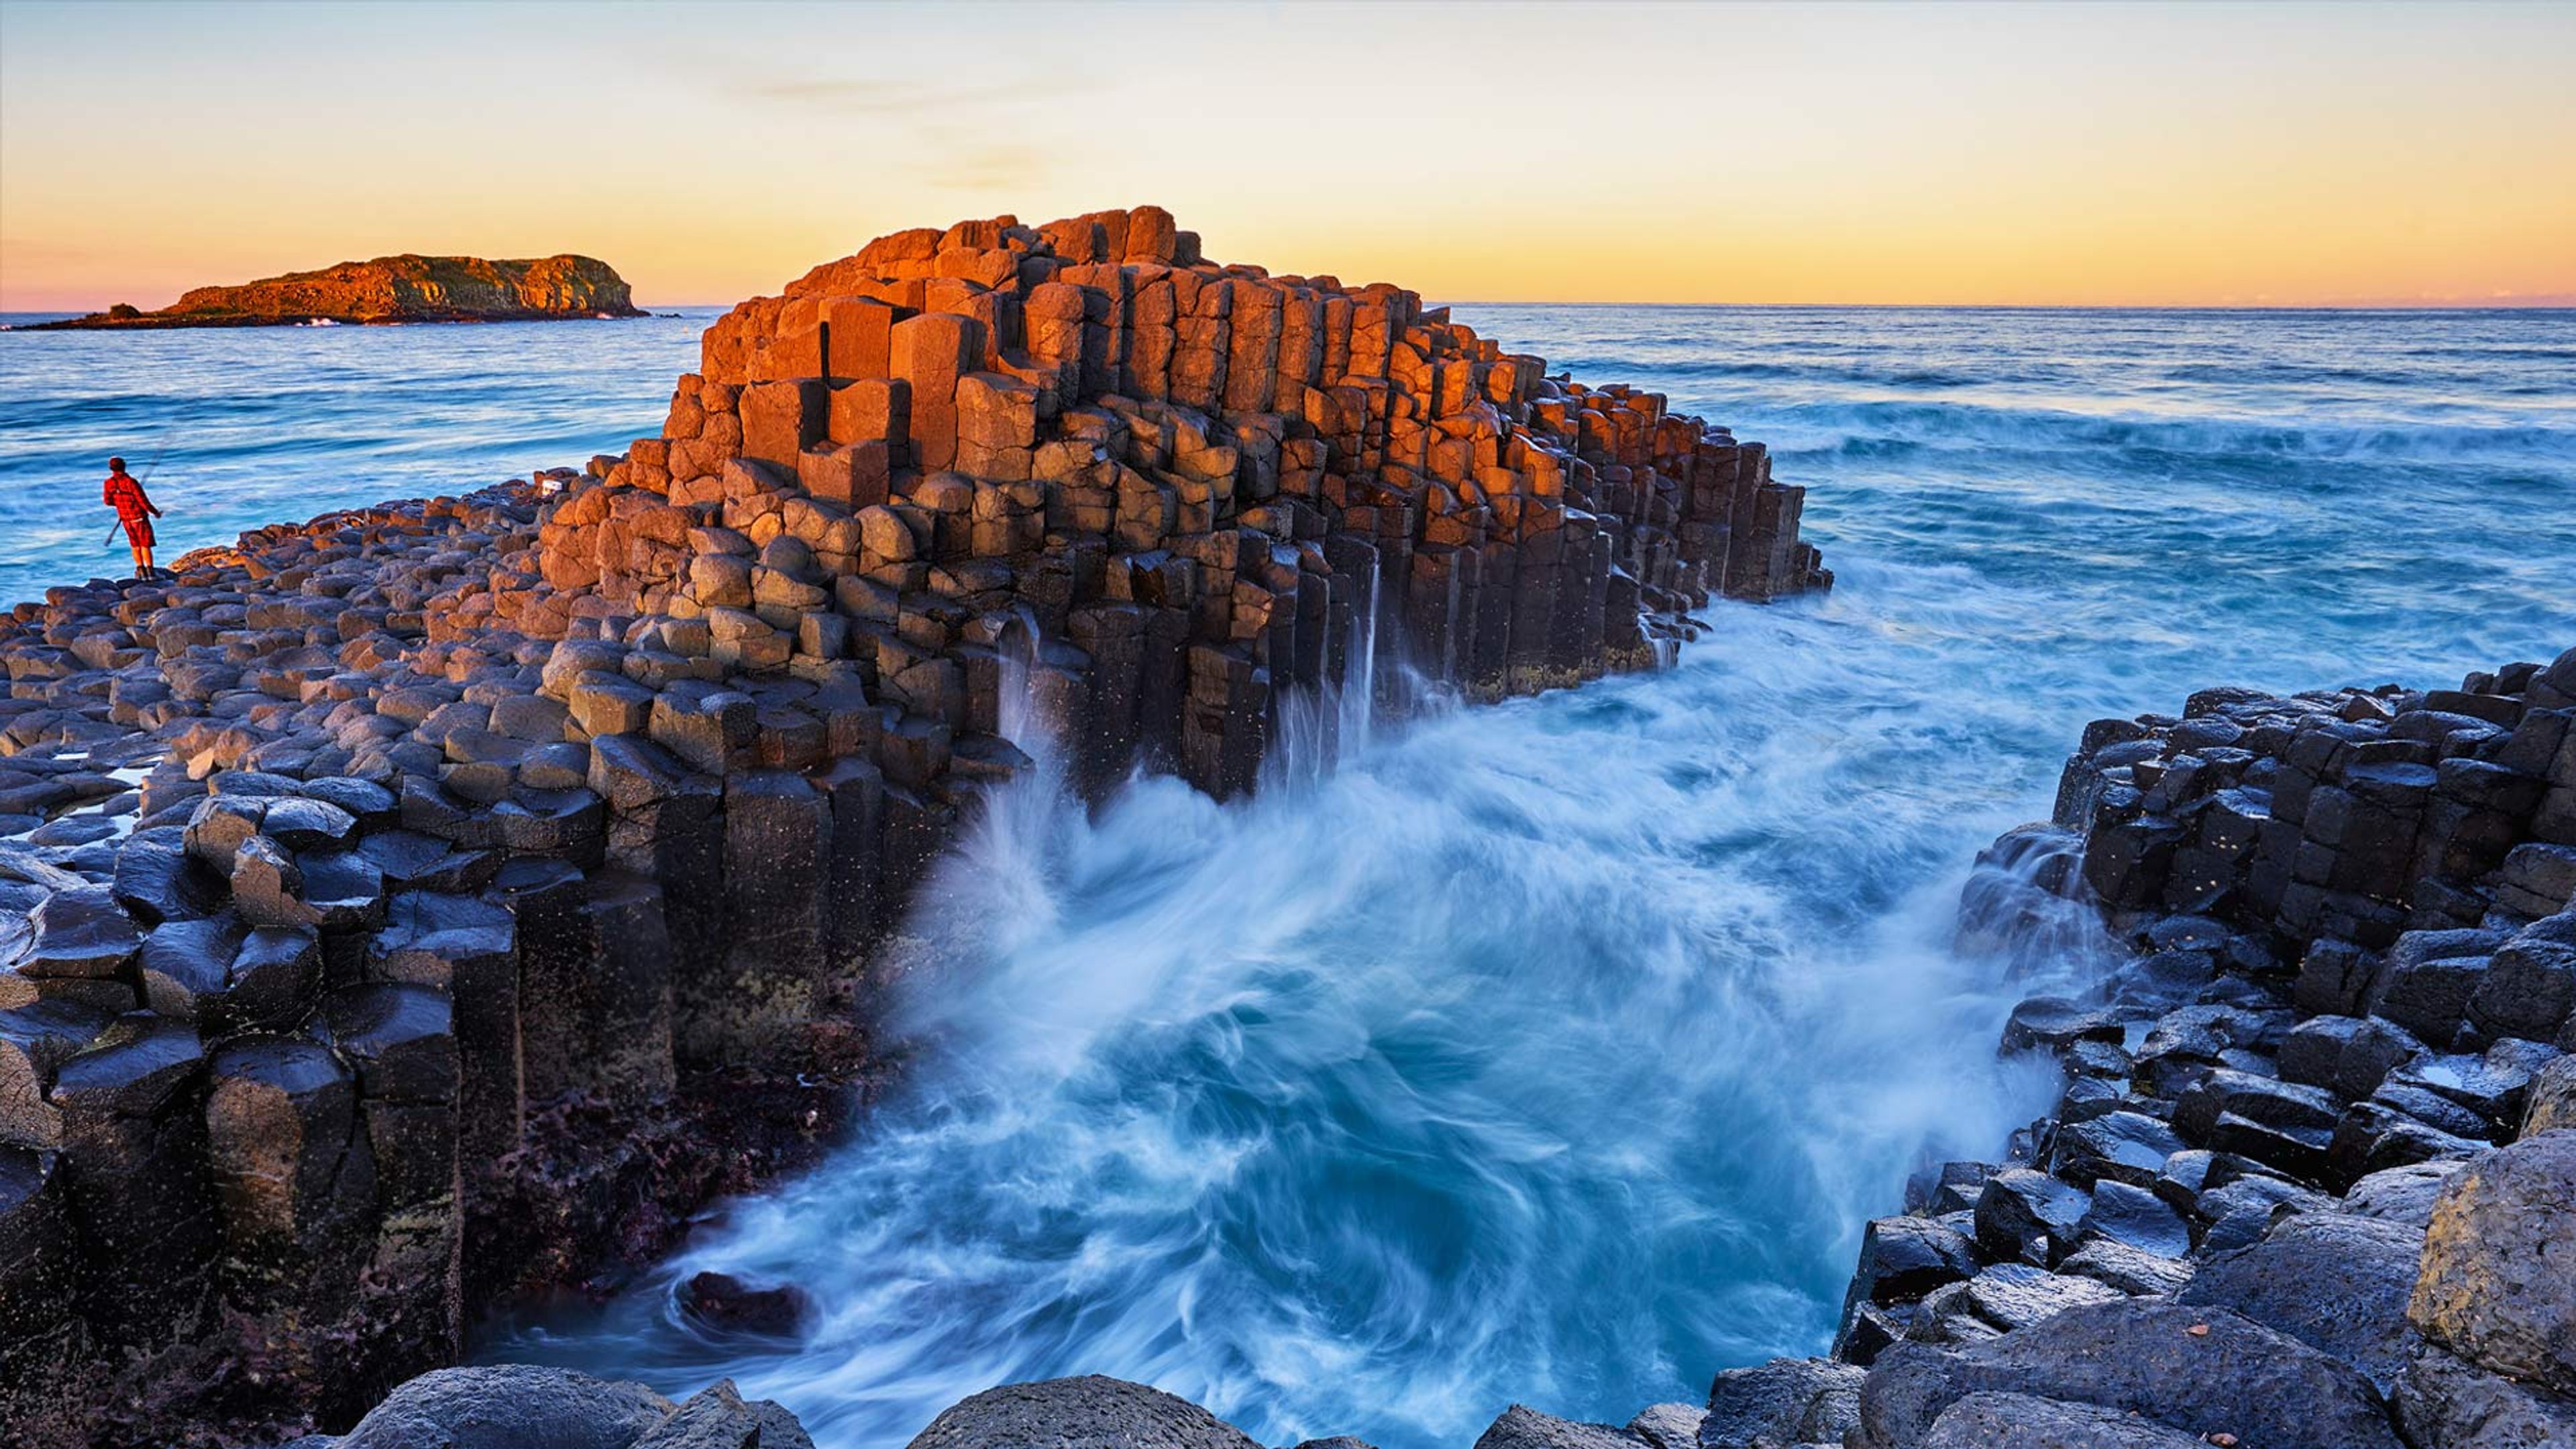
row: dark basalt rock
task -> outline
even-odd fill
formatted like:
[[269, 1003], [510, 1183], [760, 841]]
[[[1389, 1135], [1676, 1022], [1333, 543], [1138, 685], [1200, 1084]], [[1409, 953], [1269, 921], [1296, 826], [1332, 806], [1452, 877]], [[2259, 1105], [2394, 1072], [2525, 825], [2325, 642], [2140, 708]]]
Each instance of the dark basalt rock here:
[[46, 1096], [61, 1065], [96, 1039], [113, 1018], [103, 1011], [76, 1002], [40, 999], [0, 1013], [0, 1143], [45, 1151], [61, 1146], [61, 1112]]
[[1852, 1281], [1849, 1301], [1893, 1305], [1916, 1301], [1936, 1288], [1971, 1277], [1977, 1268], [1974, 1244], [1966, 1237], [1924, 1217], [1900, 1216], [1873, 1220], [1865, 1227], [1859, 1262]]
[[517, 1365], [439, 1370], [408, 1381], [368, 1414], [332, 1449], [630, 1449], [674, 1412], [672, 1402], [642, 1385], [603, 1380], [571, 1370]]
[[[910, 1442], [909, 1449], [1022, 1449], [1033, 1444], [1057, 1449], [1261, 1449], [1258, 1442], [1194, 1404], [1146, 1386], [1100, 1376], [1087, 1376], [997, 1387], [969, 1398], [941, 1413]], [[1516, 1407], [1478, 1441], [1489, 1449], [1506, 1449], [1514, 1444], [1551, 1445], [1557, 1441], [1495, 1437], [1519, 1415], [1542, 1419]], [[1616, 1440], [1615, 1449], [1637, 1449], [1637, 1442], [1614, 1430], [1602, 1430]]]
[[729, 1274], [703, 1271], [686, 1280], [676, 1291], [680, 1310], [692, 1320], [716, 1332], [785, 1339], [798, 1335], [814, 1308], [809, 1295], [793, 1283], [757, 1287]]
[[2576, 1054], [2559, 1058], [2535, 1073], [2528, 1087], [2521, 1135], [2529, 1136], [2552, 1130], [2576, 1128]]
[[722, 1381], [694, 1396], [635, 1442], [631, 1449], [813, 1449], [812, 1442], [794, 1416], [774, 1401], [744, 1401], [730, 1380]]
[[2000, 1263], [1983, 1271], [1965, 1285], [1962, 1296], [1968, 1310], [1987, 1323], [2005, 1332], [2023, 1329], [2074, 1306], [2112, 1301], [2122, 1296], [2119, 1291], [2091, 1278], [2051, 1273], [2022, 1263]]
[[134, 1012], [109, 1025], [90, 1047], [65, 1061], [57, 1072], [51, 1096], [54, 1105], [66, 1111], [150, 1120], [197, 1076], [206, 1060], [199, 1034], [188, 1025]]
[[2113, 1240], [2098, 1238], [2088, 1242], [2061, 1264], [2062, 1272], [2094, 1279], [2130, 1296], [2173, 1294], [2191, 1279], [2196, 1265], [2187, 1259], [2154, 1253]]
[[2447, 1183], [2434, 1209], [2408, 1314], [2425, 1335], [2480, 1367], [2568, 1395], [2576, 1395], [2576, 1131], [2558, 1130], [2534, 1136], [2477, 1158]]
[[2152, 1192], [2125, 1182], [2104, 1180], [2094, 1186], [2090, 1205], [2079, 1225], [2079, 1236], [2086, 1245], [2105, 1240], [2163, 1258], [2179, 1258], [2192, 1247], [2190, 1228], [2179, 1213]]
[[2414, 1449], [2561, 1449], [2576, 1442], [2576, 1401], [2479, 1369], [2435, 1346], [2418, 1344], [2401, 1371], [2392, 1400], [2398, 1424]]
[[2023, 1261], [2039, 1267], [2051, 1267], [2077, 1246], [2092, 1197], [2081, 1189], [2031, 1169], [2012, 1169], [1987, 1178], [1975, 1202], [1976, 1243], [1991, 1259]]
[[2145, 1299], [2070, 1308], [2030, 1328], [1951, 1352], [1905, 1343], [1883, 1355], [1864, 1381], [1854, 1449], [1918, 1449], [1946, 1409], [1970, 1394], [1989, 1391], [2025, 1394], [2132, 1412], [2188, 1434], [2227, 1433], [2267, 1449], [2400, 1449], [2374, 1392], [2358, 1371], [2299, 1342], [2230, 1313]]
[[2022, 1394], [1985, 1392], [1970, 1394], [1947, 1407], [1920, 1441], [1921, 1449], [1994, 1449], [1997, 1445], [2052, 1449], [2205, 1449], [2208, 1440], [2126, 1412]]
[[[1701, 1449], [1778, 1449], [1782, 1446], [1837, 1440], [1857, 1422], [1859, 1388], [1865, 1372], [1856, 1366], [1823, 1360], [1781, 1358], [1748, 1368], [1721, 1371], [1714, 1379], [1697, 1439]], [[1591, 1449], [1578, 1443], [1568, 1449]]]
[[2339, 1211], [2350, 1215], [2387, 1220], [2421, 1229], [2428, 1226], [2441, 1191], [2468, 1160], [2463, 1156], [2393, 1167], [2367, 1175], [2354, 1183], [2340, 1202]]
[[140, 937], [110, 887], [86, 884], [52, 892], [28, 917], [33, 932], [13, 966], [19, 974], [32, 978], [108, 979], [121, 974], [140, 946]]
[[2113, 1110], [2064, 1126], [2058, 1134], [2053, 1169], [2065, 1182], [2088, 1188], [2104, 1178], [2140, 1187], [2151, 1186], [2173, 1154], [2187, 1149], [2181, 1137], [2167, 1124], [2133, 1110]]
[[[1651, 1449], [1697, 1449], [1700, 1428], [1707, 1412], [1697, 1405], [1675, 1402], [1650, 1406], [1635, 1416], [1625, 1427], [1626, 1433], [1643, 1441]], [[1294, 1449], [1375, 1449], [1362, 1441], [1346, 1436], [1337, 1436], [1331, 1439], [1305, 1442]]]
[[2290, 1336], [2361, 1369], [2383, 1393], [2392, 1385], [2413, 1340], [2406, 1321], [2406, 1304], [2413, 1287], [2423, 1243], [2423, 1233], [2402, 1223], [2335, 1213], [2296, 1214], [2277, 1223], [2259, 1244], [2211, 1258], [2175, 1296], [2175, 1302], [2219, 1306]]
[[1640, 1449], [1645, 1440], [1627, 1430], [1603, 1424], [1567, 1420], [1514, 1404], [1475, 1440], [1475, 1449]]

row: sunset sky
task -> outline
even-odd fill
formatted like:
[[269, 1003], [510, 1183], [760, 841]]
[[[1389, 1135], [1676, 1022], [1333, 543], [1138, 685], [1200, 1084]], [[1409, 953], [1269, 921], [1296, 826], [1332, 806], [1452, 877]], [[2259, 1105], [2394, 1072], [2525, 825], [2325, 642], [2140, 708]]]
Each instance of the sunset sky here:
[[2165, 304], [2576, 301], [2576, 6], [1318, 6], [424, 5], [0, 4], [0, 311], [165, 305], [183, 288], [400, 251], [518, 256], [573, 250], [610, 260], [648, 303], [731, 302], [898, 227], [1010, 212], [1028, 221], [1149, 201], [1170, 207], [1218, 259], [1404, 283], [1448, 300]]

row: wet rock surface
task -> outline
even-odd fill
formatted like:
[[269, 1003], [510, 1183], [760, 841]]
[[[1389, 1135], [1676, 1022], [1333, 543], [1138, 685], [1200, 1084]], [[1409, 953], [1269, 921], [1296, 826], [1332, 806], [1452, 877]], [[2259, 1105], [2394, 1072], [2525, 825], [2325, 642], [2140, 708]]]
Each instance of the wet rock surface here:
[[1142, 1385], [1096, 1376], [999, 1387], [974, 1396], [945, 1411], [911, 1441], [910, 1449], [1010, 1449], [1029, 1444], [1057, 1445], [1065, 1449], [1255, 1449], [1258, 1442], [1193, 1403]]
[[[1156, 207], [1025, 226], [1009, 217], [887, 236], [711, 326], [659, 434], [583, 468], [256, 530], [152, 579], [58, 587], [0, 617], [0, 1282], [0, 1417], [31, 1444], [220, 1443], [295, 1425], [344, 1428], [406, 1379], [456, 1361], [475, 1318], [524, 1289], [587, 1288], [672, 1246], [698, 1205], [808, 1159], [887, 1071], [873, 1025], [913, 886], [997, 789], [1051, 753], [1095, 800], [1141, 764], [1225, 797], [1254, 787], [1300, 700], [1355, 693], [1397, 711], [1431, 693], [1490, 700], [1667, 662], [1712, 599], [1771, 600], [1831, 585], [1765, 450], [1635, 389], [1552, 376], [1398, 288], [1216, 265]], [[794, 1333], [794, 1302], [710, 1285], [694, 1308], [730, 1333]]]
[[404, 1385], [338, 1439], [310, 1437], [295, 1442], [321, 1449], [812, 1449], [812, 1442], [793, 1415], [772, 1401], [744, 1401], [730, 1381], [723, 1381], [677, 1404], [641, 1384], [603, 1380], [570, 1370], [506, 1365], [434, 1371]]

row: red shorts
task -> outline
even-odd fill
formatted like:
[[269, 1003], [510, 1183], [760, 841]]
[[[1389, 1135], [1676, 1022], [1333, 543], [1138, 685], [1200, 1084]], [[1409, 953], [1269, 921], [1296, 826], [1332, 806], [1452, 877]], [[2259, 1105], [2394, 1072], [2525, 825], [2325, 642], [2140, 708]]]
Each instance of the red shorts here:
[[152, 548], [155, 541], [151, 521], [148, 515], [121, 516], [121, 522], [128, 535], [130, 547], [138, 548]]

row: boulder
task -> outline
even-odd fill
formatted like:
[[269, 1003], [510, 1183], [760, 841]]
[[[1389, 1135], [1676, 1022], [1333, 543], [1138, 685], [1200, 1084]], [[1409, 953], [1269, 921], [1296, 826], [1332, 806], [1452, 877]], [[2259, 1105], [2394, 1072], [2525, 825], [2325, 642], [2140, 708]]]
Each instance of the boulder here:
[[678, 1290], [679, 1309], [693, 1321], [719, 1332], [792, 1339], [814, 1311], [811, 1297], [794, 1283], [756, 1287], [728, 1274], [702, 1271], [688, 1279]]
[[[1094, 1375], [1001, 1386], [973, 1396], [942, 1412], [910, 1442], [910, 1449], [1021, 1449], [1040, 1444], [1052, 1449], [1260, 1449], [1258, 1442], [1194, 1404], [1143, 1385]], [[1636, 1449], [1635, 1442], [1621, 1439], [1620, 1449]]]
[[813, 1449], [811, 1440], [791, 1413], [773, 1401], [743, 1401], [731, 1380], [723, 1380], [685, 1401], [667, 1418], [636, 1440], [631, 1449]]
[[2562, 1394], [2576, 1395], [2576, 1130], [2557, 1130], [2530, 1137], [2474, 1159], [2444, 1188], [2432, 1218], [2408, 1314], [2425, 1335], [2482, 1368], [2537, 1384]]
[[2561, 1449], [2576, 1442], [2576, 1402], [2479, 1369], [2434, 1345], [2419, 1344], [2401, 1373], [2392, 1398], [2399, 1426], [2415, 1449]]
[[1994, 1265], [1967, 1282], [1963, 1297], [1971, 1313], [2004, 1332], [2027, 1328], [2071, 1307], [2114, 1300], [2124, 1295], [2094, 1278], [2056, 1274], [2020, 1262]]
[[2527, 1088], [2524, 1113], [2519, 1135], [2527, 1137], [2555, 1130], [2576, 1129], [2576, 1055], [2569, 1055], [2547, 1064], [2534, 1074]]
[[1859, 1391], [1866, 1372], [1857, 1366], [1818, 1359], [1777, 1358], [1760, 1365], [1720, 1372], [1714, 1379], [1698, 1440], [1704, 1449], [1779, 1449], [1783, 1446], [1840, 1439], [1857, 1421]]
[[2156, 1254], [2109, 1239], [2091, 1240], [2059, 1265], [2063, 1273], [2088, 1277], [2129, 1295], [2171, 1294], [2190, 1280], [2196, 1265], [2188, 1259]]
[[1963, 1235], [1929, 1218], [1907, 1215], [1872, 1220], [1866, 1227], [1848, 1301], [1892, 1305], [1914, 1301], [1945, 1284], [1964, 1280], [1976, 1271], [1975, 1246]]
[[[1652, 1405], [1639, 1412], [1625, 1427], [1628, 1434], [1644, 1441], [1652, 1449], [1697, 1449], [1700, 1428], [1706, 1417], [1706, 1410], [1696, 1405], [1680, 1402]], [[1355, 1440], [1342, 1440], [1333, 1449], [1367, 1449]], [[1315, 1444], [1333, 1441], [1310, 1441], [1296, 1449], [1314, 1449]]]
[[2276, 1224], [2260, 1243], [2209, 1259], [2175, 1296], [2175, 1302], [2219, 1306], [2301, 1341], [2361, 1369], [2384, 1392], [2393, 1381], [2413, 1340], [2405, 1316], [2423, 1244], [2423, 1231], [2399, 1222], [2334, 1213], [2292, 1215]]
[[2442, 1189], [2470, 1159], [2455, 1157], [2402, 1165], [2371, 1173], [2355, 1182], [2343, 1199], [2339, 1211], [2354, 1216], [2383, 1219], [2422, 1228], [2428, 1225]]
[[142, 944], [132, 922], [108, 885], [84, 885], [56, 891], [28, 914], [33, 933], [13, 969], [30, 978], [104, 979], [119, 976]]
[[1514, 1403], [1475, 1442], [1474, 1449], [1640, 1449], [1645, 1441], [1623, 1429], [1602, 1424], [1564, 1420]]
[[629, 1449], [673, 1412], [672, 1402], [642, 1385], [604, 1380], [571, 1370], [521, 1365], [442, 1369], [409, 1380], [371, 1411], [333, 1449]]
[[2271, 1449], [2399, 1449], [2371, 1384], [2358, 1371], [2304, 1344], [2228, 1311], [2152, 1300], [2126, 1300], [2067, 1309], [2037, 1326], [1953, 1351], [1902, 1343], [1883, 1354], [1862, 1385], [1859, 1426], [1849, 1441], [1854, 1449], [1919, 1449], [1944, 1411], [1970, 1394], [1993, 1391], [2060, 1399], [2134, 1413], [2189, 1434], [2233, 1434], [2240, 1443]]
[[2128, 1412], [2016, 1393], [1978, 1393], [1965, 1396], [1943, 1412], [1921, 1442], [1923, 1449], [2101, 1449], [2204, 1449], [2208, 1441]]
[[2020, 1167], [1988, 1177], [1976, 1200], [1974, 1223], [1977, 1246], [1989, 1256], [1999, 1260], [2017, 1259], [2042, 1267], [2052, 1266], [2077, 1246], [2083, 1221], [2092, 1201], [2089, 1193], [2040, 1172]]
[[2106, 1179], [2096, 1183], [2091, 1203], [2079, 1226], [2080, 1238], [2087, 1243], [2106, 1240], [2169, 1259], [2187, 1255], [2192, 1245], [2189, 1227], [2172, 1207], [2149, 1190], [2125, 1182]]

